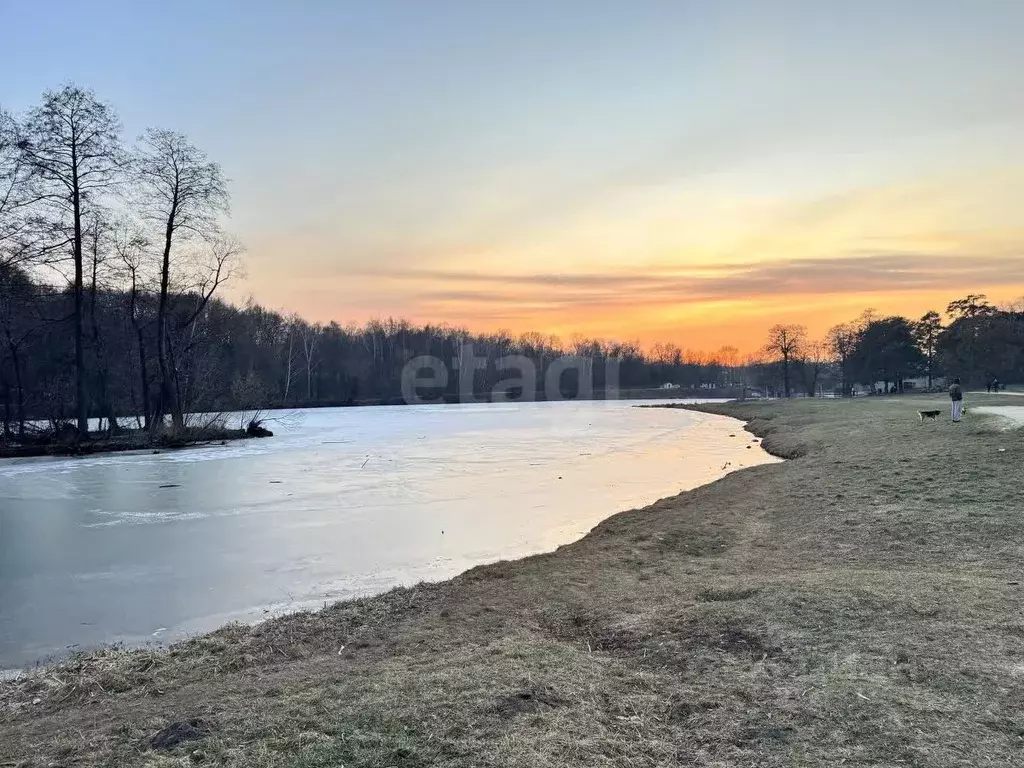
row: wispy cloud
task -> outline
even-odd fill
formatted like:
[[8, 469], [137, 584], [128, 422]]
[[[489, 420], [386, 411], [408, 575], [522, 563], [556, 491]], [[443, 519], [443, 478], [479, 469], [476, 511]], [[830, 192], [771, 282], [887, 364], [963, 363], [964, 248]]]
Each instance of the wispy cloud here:
[[762, 263], [725, 263], [684, 270], [660, 268], [627, 272], [500, 274], [468, 270], [418, 269], [399, 271], [369, 270], [360, 274], [401, 283], [403, 291], [426, 303], [440, 302], [565, 308], [596, 305], [617, 306], [755, 299], [769, 297], [833, 294], [879, 293], [936, 290], [963, 291], [973, 285], [1016, 286], [1024, 284], [1024, 256], [953, 256], [922, 253], [863, 253], [834, 258], [796, 259]]

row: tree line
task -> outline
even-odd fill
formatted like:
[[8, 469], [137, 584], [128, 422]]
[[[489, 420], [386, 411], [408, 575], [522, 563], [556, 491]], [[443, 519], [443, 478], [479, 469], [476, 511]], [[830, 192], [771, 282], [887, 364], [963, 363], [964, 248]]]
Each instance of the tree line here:
[[996, 383], [1016, 383], [1024, 380], [1024, 300], [1001, 306], [992, 305], [984, 294], [969, 294], [946, 305], [945, 316], [933, 310], [914, 320], [901, 316], [880, 316], [868, 309], [856, 320], [834, 326], [822, 340], [811, 340], [803, 326], [782, 324], [771, 327], [763, 351], [766, 362], [758, 367], [758, 385], [768, 393], [788, 397], [797, 392], [811, 396], [827, 392], [849, 397], [858, 386], [871, 393], [903, 393], [907, 388], [934, 389], [939, 379], [959, 377], [966, 386], [980, 387]]
[[[516, 355], [531, 361], [542, 381], [550, 365], [567, 354], [587, 362], [586, 374], [598, 394], [607, 386], [644, 389], [670, 382], [688, 390], [735, 387], [736, 350], [727, 349], [716, 355], [689, 354], [667, 343], [645, 353], [637, 343], [615, 343], [577, 337], [566, 342], [543, 334], [476, 333], [446, 325], [417, 325], [391, 318], [358, 325], [321, 324], [273, 311], [252, 302], [239, 306], [199, 293], [172, 296], [168, 347], [175, 401], [185, 414], [266, 408], [403, 402], [402, 373], [409, 362], [424, 355], [439, 359], [455, 373], [461, 366], [461, 358], [471, 354], [479, 360], [471, 391], [484, 398], [504, 376], [497, 361]], [[6, 435], [19, 434], [27, 420], [63, 423], [75, 414], [74, 341], [68, 329], [75, 306], [72, 288], [33, 281], [23, 268], [8, 266], [0, 282], [0, 410]], [[112, 423], [134, 422], [136, 428], [147, 428], [147, 403], [160, 398], [160, 374], [155, 336], [160, 302], [158, 286], [147, 291], [129, 269], [124, 286], [93, 279], [91, 259], [84, 288], [85, 375], [91, 397], [87, 415]], [[464, 395], [454, 374], [442, 395], [451, 402]], [[615, 363], [616, 381], [605, 381], [611, 360]]]

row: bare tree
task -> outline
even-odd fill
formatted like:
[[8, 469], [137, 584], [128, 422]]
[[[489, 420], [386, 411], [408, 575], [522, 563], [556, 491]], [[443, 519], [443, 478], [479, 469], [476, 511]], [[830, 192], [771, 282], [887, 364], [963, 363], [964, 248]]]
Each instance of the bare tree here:
[[291, 313], [285, 320], [285, 330], [287, 341], [287, 347], [283, 350], [285, 358], [284, 385], [283, 394], [283, 403], [288, 404], [291, 387], [294, 377], [293, 373], [295, 354], [295, 336], [301, 330], [303, 322], [300, 316], [296, 313]]
[[820, 341], [810, 341], [803, 345], [800, 362], [805, 390], [809, 398], [817, 395], [822, 374], [828, 368], [830, 361], [830, 350], [828, 342]]
[[215, 293], [228, 281], [241, 272], [240, 260], [245, 247], [232, 235], [218, 232], [203, 243], [194, 243], [182, 256], [175, 277], [175, 301], [173, 321], [169, 321], [165, 330], [167, 361], [171, 382], [172, 423], [177, 430], [185, 427], [185, 412], [190, 403], [193, 378], [190, 374], [197, 350], [206, 339], [201, 331], [206, 312]]
[[31, 170], [24, 153], [19, 146], [19, 127], [9, 114], [0, 109], [0, 267], [19, 263], [31, 256], [31, 251], [24, 239], [28, 226], [27, 210], [36, 200], [31, 184], [32, 178]]
[[829, 349], [839, 364], [842, 382], [843, 397], [848, 397], [852, 394], [851, 385], [852, 378], [850, 368], [850, 362], [857, 344], [859, 329], [856, 323], [845, 323], [834, 326], [829, 330], [826, 341]]
[[118, 431], [118, 424], [110, 393], [110, 380], [106, 346], [100, 327], [98, 307], [102, 294], [101, 281], [109, 277], [111, 271], [109, 262], [113, 233], [113, 228], [109, 219], [94, 210], [86, 227], [86, 237], [89, 274], [88, 297], [89, 331], [95, 366], [96, 382], [95, 395], [101, 418], [106, 418], [108, 433], [113, 434]]
[[928, 387], [932, 388], [935, 368], [935, 358], [939, 337], [943, 330], [941, 317], [937, 311], [932, 310], [923, 315], [913, 326], [914, 339], [925, 356], [927, 368]]
[[736, 380], [740, 388], [740, 399], [745, 400], [747, 396], [747, 390], [753, 386], [756, 379], [757, 374], [764, 366], [762, 361], [757, 354], [749, 354], [738, 363], [735, 372]]
[[140, 199], [145, 218], [161, 230], [162, 246], [159, 296], [157, 314], [157, 355], [160, 374], [160, 406], [156, 423], [161, 423], [164, 412], [171, 411], [173, 428], [180, 429], [184, 426], [183, 411], [175, 395], [174, 379], [168, 347], [168, 321], [170, 286], [175, 248], [181, 241], [195, 238], [214, 238], [218, 230], [217, 217], [228, 210], [229, 197], [225, 180], [218, 164], [212, 162], [181, 133], [150, 128], [140, 139], [135, 161], [135, 167], [142, 194]]
[[967, 296], [949, 303], [946, 310], [947, 314], [955, 320], [988, 316], [998, 311], [988, 301], [987, 296], [983, 294], [968, 294]]
[[[319, 364], [317, 348], [317, 344], [323, 333], [323, 327], [318, 323], [311, 324], [301, 324], [300, 329], [302, 336], [303, 353], [305, 358], [307, 386], [307, 400], [312, 402], [312, 379], [313, 373]], [[375, 342], [373, 352], [375, 360], [377, 351]]]
[[729, 345], [725, 345], [720, 348], [716, 354], [719, 363], [723, 366], [725, 377], [724, 385], [728, 387], [733, 386], [737, 379], [736, 370], [739, 365], [740, 356], [737, 348]]
[[73, 265], [74, 327], [77, 429], [81, 438], [88, 435], [89, 394], [85, 367], [83, 289], [84, 281], [84, 224], [86, 212], [101, 204], [103, 197], [119, 182], [123, 153], [120, 137], [121, 125], [112, 107], [98, 100], [93, 92], [69, 84], [58, 90], [44, 93], [42, 104], [29, 113], [18, 142], [22, 160], [32, 171], [40, 186], [38, 200], [46, 209], [44, 216], [49, 241], [45, 249], [56, 254], [69, 250]]
[[768, 340], [764, 347], [764, 351], [774, 359], [781, 362], [785, 397], [789, 398], [791, 395], [790, 378], [791, 361], [799, 356], [806, 341], [806, 329], [801, 325], [791, 325], [777, 324], [769, 330]]
[[153, 406], [149, 385], [145, 332], [142, 298], [146, 283], [146, 276], [144, 272], [145, 254], [151, 245], [142, 230], [131, 222], [123, 221], [116, 227], [114, 235], [114, 246], [128, 290], [128, 318], [136, 340], [139, 366], [142, 424], [148, 429], [151, 425]]

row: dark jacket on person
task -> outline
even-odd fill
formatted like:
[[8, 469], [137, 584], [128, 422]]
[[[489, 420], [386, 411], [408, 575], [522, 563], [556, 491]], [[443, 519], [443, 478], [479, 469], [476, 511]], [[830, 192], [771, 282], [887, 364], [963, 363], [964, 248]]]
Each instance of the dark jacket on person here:
[[952, 401], [963, 401], [963, 395], [961, 385], [953, 383], [949, 388], [949, 393]]

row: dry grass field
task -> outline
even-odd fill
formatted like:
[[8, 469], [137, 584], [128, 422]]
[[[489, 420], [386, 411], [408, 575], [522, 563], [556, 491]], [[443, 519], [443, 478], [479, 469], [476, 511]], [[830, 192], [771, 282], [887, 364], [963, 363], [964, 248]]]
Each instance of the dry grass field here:
[[[475, 569], [448, 582], [411, 588], [247, 628], [232, 626], [165, 651], [112, 651], [80, 658], [0, 687], [0, 766], [208, 766], [395, 768], [458, 766], [598, 768], [602, 766], [1024, 766], [1024, 469], [1024, 432], [1002, 430], [995, 416], [969, 414], [963, 423], [918, 421], [917, 408], [947, 408], [943, 397], [721, 404], [707, 409], [744, 419], [769, 450], [792, 460], [736, 472], [715, 483], [606, 520], [582, 540], [550, 554]], [[979, 395], [967, 404], [1020, 404], [1018, 398]]]

